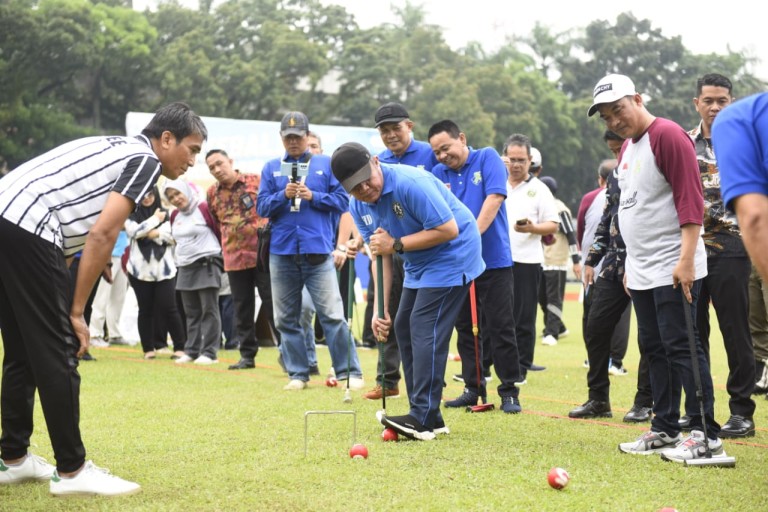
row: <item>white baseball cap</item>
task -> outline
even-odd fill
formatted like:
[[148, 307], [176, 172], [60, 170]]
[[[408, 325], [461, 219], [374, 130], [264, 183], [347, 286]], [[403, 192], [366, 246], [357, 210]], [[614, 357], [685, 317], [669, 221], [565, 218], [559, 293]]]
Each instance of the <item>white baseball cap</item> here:
[[531, 157], [531, 168], [535, 169], [542, 166], [542, 156], [539, 150], [535, 147], [531, 147], [530, 151]]
[[637, 94], [634, 84], [630, 78], [624, 75], [618, 74], [609, 74], [600, 80], [594, 88], [593, 97], [593, 103], [588, 111], [588, 116], [592, 116], [598, 109], [601, 104], [612, 103], [619, 100], [624, 97]]

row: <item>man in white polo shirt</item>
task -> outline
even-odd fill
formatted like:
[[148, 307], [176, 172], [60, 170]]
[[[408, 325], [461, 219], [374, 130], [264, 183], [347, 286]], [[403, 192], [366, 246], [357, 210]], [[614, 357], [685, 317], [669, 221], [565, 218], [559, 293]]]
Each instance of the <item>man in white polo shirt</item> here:
[[506, 209], [509, 222], [514, 280], [514, 312], [521, 371], [521, 382], [525, 382], [528, 371], [543, 371], [545, 367], [533, 364], [536, 333], [537, 298], [542, 272], [541, 264], [544, 260], [541, 236], [557, 232], [559, 224], [559, 218], [555, 200], [547, 186], [529, 172], [532, 160], [530, 138], [521, 134], [513, 134], [506, 141], [502, 158], [508, 170]]

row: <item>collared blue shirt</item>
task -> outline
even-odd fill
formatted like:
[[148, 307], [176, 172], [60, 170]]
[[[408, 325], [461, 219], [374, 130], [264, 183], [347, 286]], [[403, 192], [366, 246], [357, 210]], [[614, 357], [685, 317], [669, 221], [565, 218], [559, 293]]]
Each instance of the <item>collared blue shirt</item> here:
[[[449, 189], [472, 213], [477, 218], [487, 197], [492, 194], [499, 194], [506, 198], [507, 169], [495, 149], [488, 147], [476, 150], [470, 147], [467, 159], [461, 169], [455, 170], [443, 164], [439, 164], [432, 169], [433, 174], [446, 185]], [[509, 235], [509, 227], [506, 209], [503, 202], [492, 223], [482, 235], [482, 256], [488, 269], [504, 268], [513, 266]]]
[[410, 166], [391, 164], [381, 164], [383, 179], [382, 193], [377, 203], [365, 203], [352, 198], [350, 202], [350, 211], [360, 232], [367, 242], [379, 226], [396, 239], [418, 232], [435, 228], [455, 218], [460, 234], [452, 240], [424, 250], [405, 251], [401, 256], [404, 261], [405, 275], [404, 286], [409, 288], [447, 287], [465, 285], [482, 273], [485, 268], [481, 255], [481, 244], [479, 231], [472, 213], [430, 173], [420, 172]]
[[285, 189], [291, 176], [281, 174], [281, 162], [299, 162], [285, 154], [281, 160], [277, 158], [267, 162], [262, 170], [257, 209], [260, 216], [269, 218], [272, 225], [270, 248], [270, 253], [280, 255], [313, 254], [330, 254], [335, 246], [335, 237], [336, 223], [339, 216], [348, 210], [349, 196], [331, 172], [330, 157], [326, 155], [317, 155], [311, 157], [305, 184], [313, 193], [312, 201], [301, 200], [299, 211], [291, 212], [291, 200], [285, 197]]
[[429, 171], [438, 163], [431, 147], [428, 143], [412, 139], [410, 144], [404, 153], [398, 157], [391, 150], [387, 149], [383, 150], [378, 156], [380, 161], [384, 163], [408, 165]]

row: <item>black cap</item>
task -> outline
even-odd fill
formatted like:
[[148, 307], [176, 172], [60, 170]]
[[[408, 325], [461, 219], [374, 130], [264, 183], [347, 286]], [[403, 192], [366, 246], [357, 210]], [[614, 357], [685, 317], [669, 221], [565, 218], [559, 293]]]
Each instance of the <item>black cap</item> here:
[[399, 122], [409, 118], [409, 114], [402, 104], [394, 102], [383, 104], [376, 112], [375, 117], [375, 127], [378, 128], [381, 124], [388, 123], [399, 123]]
[[539, 177], [539, 180], [545, 184], [553, 195], [556, 195], [558, 185], [556, 179], [552, 177], [548, 176], [542, 176], [544, 177]]
[[354, 142], [348, 142], [338, 147], [331, 156], [331, 168], [336, 179], [340, 182], [348, 193], [357, 185], [369, 179], [371, 175], [370, 152], [361, 144]]
[[281, 121], [280, 133], [282, 138], [288, 135], [297, 135], [302, 136], [306, 135], [309, 130], [308, 119], [306, 115], [301, 112], [293, 111], [285, 114]]

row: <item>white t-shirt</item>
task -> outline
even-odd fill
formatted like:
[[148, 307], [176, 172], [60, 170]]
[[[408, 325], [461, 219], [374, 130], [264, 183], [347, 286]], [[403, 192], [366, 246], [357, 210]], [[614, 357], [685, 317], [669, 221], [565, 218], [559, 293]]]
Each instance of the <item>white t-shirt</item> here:
[[507, 184], [507, 197], [505, 201], [505, 205], [509, 222], [510, 240], [513, 261], [519, 263], [543, 263], [544, 255], [541, 240], [541, 234], [519, 233], [514, 230], [514, 225], [517, 220], [527, 219], [536, 224], [548, 221], [559, 223], [559, 217], [555, 200], [548, 187], [537, 178], [531, 175], [529, 179], [513, 187], [508, 181]]
[[[585, 214], [584, 234], [583, 234], [581, 250], [582, 258], [582, 262], [586, 260], [591, 246], [594, 241], [596, 230], [602, 218], [603, 212], [607, 199], [606, 190], [604, 189], [596, 195], [587, 210]], [[594, 275], [598, 276], [602, 267], [602, 258], [594, 270]]]

